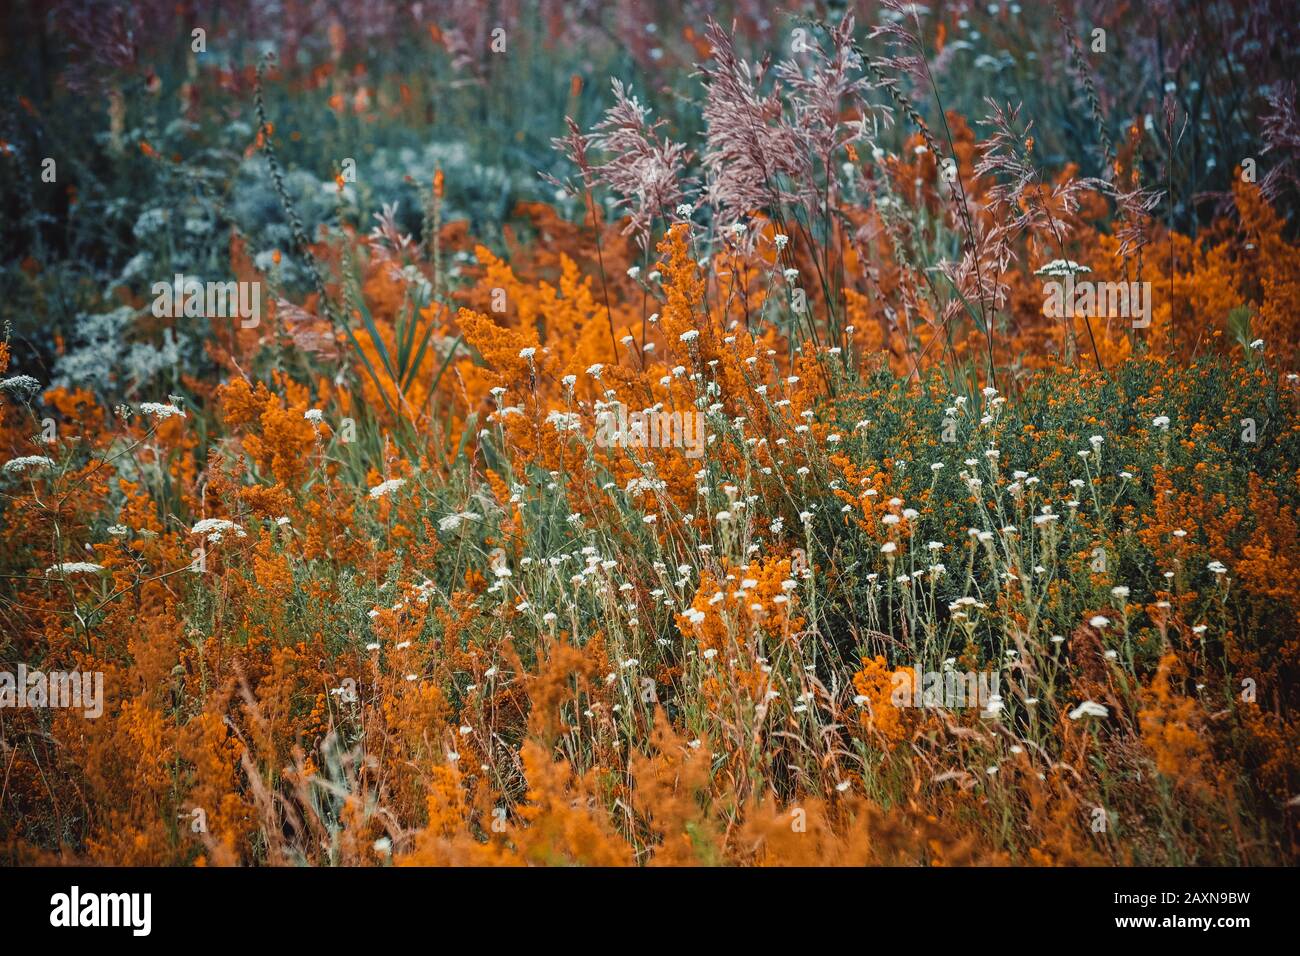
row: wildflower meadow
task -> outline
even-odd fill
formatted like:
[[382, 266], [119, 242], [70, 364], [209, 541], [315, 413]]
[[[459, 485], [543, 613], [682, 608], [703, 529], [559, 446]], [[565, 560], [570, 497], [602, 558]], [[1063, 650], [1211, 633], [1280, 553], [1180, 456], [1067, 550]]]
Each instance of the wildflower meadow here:
[[15, 0], [0, 34], [0, 854], [6, 866], [1291, 866], [1300, 858], [1300, 416], [1300, 18], [1285, 0], [973, 2], [350, 2]]

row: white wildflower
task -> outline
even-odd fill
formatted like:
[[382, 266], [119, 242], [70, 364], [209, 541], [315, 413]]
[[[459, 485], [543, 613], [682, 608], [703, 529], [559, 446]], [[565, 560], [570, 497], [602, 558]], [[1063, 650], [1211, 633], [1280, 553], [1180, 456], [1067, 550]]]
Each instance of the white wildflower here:
[[67, 562], [54, 565], [47, 569], [45, 573], [48, 575], [54, 573], [67, 574], [90, 573], [97, 573], [104, 570], [103, 566], [95, 563], [87, 562]]
[[575, 413], [568, 413], [556, 411], [552, 411], [547, 414], [546, 422], [554, 427], [557, 432], [568, 432], [581, 430], [581, 418]]
[[230, 532], [241, 538], [246, 537], [245, 531], [237, 524], [227, 519], [221, 518], [207, 518], [194, 523], [190, 533], [206, 536], [207, 540], [214, 543], [219, 542], [225, 533]]
[[1102, 718], [1106, 718], [1109, 714], [1108, 707], [1089, 700], [1080, 704], [1068, 713], [1070, 720], [1077, 720], [1085, 716], [1092, 716]]
[[7, 474], [19, 474], [30, 468], [53, 468], [55, 464], [53, 460], [45, 456], [24, 456], [12, 459], [4, 464], [3, 469]]
[[1035, 271], [1034, 275], [1045, 276], [1063, 276], [1093, 271], [1089, 267], [1070, 260], [1056, 259]]
[[156, 420], [161, 421], [171, 417], [186, 417], [186, 413], [176, 405], [150, 402], [145, 402], [140, 404], [140, 412]]
[[0, 391], [8, 392], [14, 394], [20, 394], [30, 397], [40, 390], [40, 381], [30, 375], [16, 375], [0, 381]]
[[369, 489], [369, 497], [373, 499], [377, 499], [387, 495], [401, 487], [405, 484], [405, 479], [396, 478], [387, 480]]
[[477, 521], [482, 519], [480, 514], [470, 511], [463, 511], [446, 516], [440, 519], [438, 523], [439, 530], [444, 532], [455, 531], [466, 521]]

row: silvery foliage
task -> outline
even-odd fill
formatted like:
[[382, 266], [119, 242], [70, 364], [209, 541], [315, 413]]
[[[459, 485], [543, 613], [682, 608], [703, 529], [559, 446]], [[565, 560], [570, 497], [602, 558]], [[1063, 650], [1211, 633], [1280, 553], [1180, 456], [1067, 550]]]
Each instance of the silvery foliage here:
[[385, 203], [397, 203], [397, 223], [403, 232], [418, 236], [422, 217], [422, 190], [427, 192], [437, 170], [442, 169], [448, 183], [454, 184], [444, 208], [444, 221], [464, 217], [473, 223], [500, 222], [508, 215], [515, 200], [521, 198], [539, 198], [541, 182], [535, 176], [508, 172], [505, 167], [477, 162], [467, 143], [427, 143], [420, 147], [403, 146], [379, 149], [371, 156], [359, 161], [358, 178], [376, 208]]
[[[188, 334], [182, 342], [171, 329], [164, 329], [158, 342], [129, 341], [139, 313], [128, 305], [107, 312], [96, 314], [79, 313], [76, 320], [72, 347], [57, 359], [50, 384], [60, 387], [89, 389], [103, 396], [133, 396], [141, 393], [145, 386], [160, 379], [171, 380], [183, 368], [193, 368], [199, 359], [195, 337]], [[198, 320], [205, 328], [207, 320]]]

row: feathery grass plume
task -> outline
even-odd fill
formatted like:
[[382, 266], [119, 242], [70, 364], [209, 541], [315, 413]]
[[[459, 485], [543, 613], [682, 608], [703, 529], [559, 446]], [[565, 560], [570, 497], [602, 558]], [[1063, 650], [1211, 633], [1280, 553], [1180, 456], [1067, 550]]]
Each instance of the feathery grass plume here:
[[[732, 35], [711, 19], [706, 32], [712, 59], [698, 68], [706, 90], [702, 115], [707, 126], [702, 156], [708, 201], [715, 210], [718, 227], [733, 227], [737, 243], [748, 250], [764, 230], [744, 228], [746, 218], [757, 213], [768, 218], [779, 235], [798, 238], [798, 246], [778, 245], [777, 258], [790, 270], [801, 253], [812, 266], [827, 311], [826, 324], [831, 340], [842, 345], [844, 271], [841, 170], [835, 155], [861, 137], [871, 107], [862, 96], [868, 84], [852, 41], [854, 18], [846, 14], [834, 28], [826, 28], [830, 50], [810, 39], [806, 47], [769, 70], [768, 62], [751, 63], [738, 57]], [[810, 309], [804, 315], [809, 337], [820, 352], [821, 335]], [[845, 120], [845, 112], [859, 116], [857, 120]]]
[[580, 168], [588, 185], [609, 189], [617, 199], [617, 207], [628, 210], [629, 220], [623, 232], [633, 234], [643, 249], [650, 247], [654, 220], [667, 222], [673, 210], [686, 196], [683, 170], [691, 155], [685, 145], [657, 135], [666, 120], [648, 121], [649, 110], [625, 90], [623, 83], [616, 78], [611, 81], [614, 103], [586, 137], [581, 155], [586, 159], [592, 150], [605, 155], [605, 162]]
[[[991, 111], [983, 122], [994, 131], [981, 145], [981, 156], [976, 166], [976, 174], [994, 177], [995, 183], [987, 192], [996, 223], [988, 237], [999, 269], [1003, 272], [1014, 257], [1013, 243], [1024, 236], [1031, 243], [1031, 252], [1041, 256], [1043, 245], [1054, 243], [1061, 258], [1066, 256], [1066, 244], [1084, 192], [1105, 184], [1073, 177], [1048, 185], [1030, 155], [1033, 142], [1031, 122], [1018, 129], [1020, 107], [1000, 106], [990, 98], [987, 102]], [[1089, 315], [1084, 318], [1098, 371], [1102, 369], [1102, 360], [1098, 351]]]
[[[827, 307], [831, 338], [842, 347], [846, 341], [842, 328], [843, 290], [845, 286], [843, 201], [846, 177], [835, 158], [842, 152], [857, 155], [853, 144], [863, 138], [867, 114], [875, 112], [864, 96], [869, 84], [860, 56], [853, 45], [854, 16], [845, 13], [838, 24], [827, 29], [830, 50], [824, 50], [820, 43], [811, 44], [803, 51], [810, 63], [805, 67], [795, 56], [780, 62], [773, 71], [776, 82], [785, 84], [783, 99], [788, 103], [789, 124], [803, 152], [816, 162], [807, 179], [795, 184], [795, 194], [801, 207], [792, 218], [809, 248], [819, 254], [812, 256]], [[856, 120], [845, 120], [846, 114], [858, 116]]]
[[[905, 0], [882, 0], [883, 22], [872, 29], [871, 38], [883, 37], [895, 52], [879, 60], [879, 65], [873, 64], [871, 58], [864, 55], [863, 59], [876, 82], [876, 88], [882, 88], [918, 130], [936, 161], [942, 155], [934, 135], [916, 109], [898, 90], [896, 77], [887, 77], [884, 71], [889, 68], [911, 76], [919, 89], [928, 88], [935, 100], [946, 137], [950, 156], [955, 153], [954, 142], [937, 84], [930, 69], [923, 40], [919, 5]], [[974, 289], [985, 337], [987, 370], [990, 382], [996, 385], [997, 377], [994, 349], [993, 315], [985, 295], [987, 290], [996, 287], [996, 280], [986, 284], [983, 273], [981, 244], [971, 212], [963, 180], [959, 175], [955, 180], [956, 190], [950, 191], [949, 195], [965, 234], [965, 265], [953, 271], [953, 277], [974, 276]], [[945, 313], [946, 322], [953, 313]]]
[[1277, 83], [1267, 94], [1270, 111], [1261, 117], [1261, 134], [1265, 144], [1261, 154], [1271, 154], [1272, 165], [1260, 183], [1261, 193], [1271, 202], [1279, 203], [1285, 183], [1300, 194], [1300, 118], [1297, 114], [1297, 90], [1295, 82], [1289, 80]]
[[710, 47], [711, 61], [698, 67], [707, 91], [701, 115], [706, 125], [706, 146], [702, 152], [708, 202], [719, 211], [718, 226], [727, 227], [756, 210], [764, 211], [779, 222], [783, 222], [782, 207], [796, 202], [813, 178], [812, 157], [802, 149], [799, 133], [785, 113], [778, 86], [769, 92], [763, 92], [768, 63], [751, 64], [737, 56], [731, 34], [713, 19], [708, 20], [705, 35]]

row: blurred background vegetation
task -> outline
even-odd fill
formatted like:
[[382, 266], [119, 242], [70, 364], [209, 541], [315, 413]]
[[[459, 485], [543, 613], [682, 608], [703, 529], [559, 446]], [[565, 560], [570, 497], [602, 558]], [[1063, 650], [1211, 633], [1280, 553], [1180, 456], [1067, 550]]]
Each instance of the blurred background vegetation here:
[[[576, 221], [584, 207], [542, 178], [571, 172], [551, 144], [570, 117], [587, 130], [610, 103], [609, 78], [622, 79], [675, 139], [691, 142], [701, 123], [694, 64], [707, 60], [706, 20], [732, 23], [740, 52], [754, 59], [785, 56], [801, 23], [854, 13], [868, 54], [890, 52], [869, 28], [898, 15], [874, 3], [535, 2], [485, 4], [237, 0], [208, 3], [13, 0], [0, 44], [0, 315], [10, 329], [17, 363], [47, 382], [90, 386], [106, 399], [175, 384], [182, 372], [203, 370], [202, 325], [152, 330], [133, 319], [153, 282], [179, 272], [201, 278], [229, 279], [232, 233], [261, 272], [281, 253], [277, 281], [299, 293], [310, 288], [310, 274], [294, 256], [290, 224], [256, 140], [255, 89], [263, 66], [266, 112], [288, 193], [309, 237], [322, 227], [370, 229], [375, 214], [391, 203], [398, 227], [418, 240], [435, 170], [445, 173], [444, 221], [464, 219], [475, 239], [496, 247], [520, 200], [545, 200]], [[1256, 3], [1022, 4], [997, 2], [918, 5], [932, 86], [902, 78], [900, 87], [929, 122], [946, 109], [974, 123], [989, 112], [988, 98], [1022, 105], [1044, 167], [1099, 176], [1110, 145], [1124, 143], [1136, 123], [1146, 131], [1136, 160], [1145, 183], [1167, 191], [1155, 217], [1190, 236], [1224, 209], [1233, 172], [1246, 157], [1256, 158], [1268, 196], [1294, 226], [1300, 124], [1295, 120], [1296, 20], [1288, 2]], [[897, 149], [911, 130], [901, 123], [872, 133], [882, 147]], [[1087, 76], [1068, 53], [1071, 33], [1089, 53]], [[350, 158], [357, 175], [340, 193], [334, 181]], [[42, 180], [46, 158], [54, 160], [54, 182]]]

